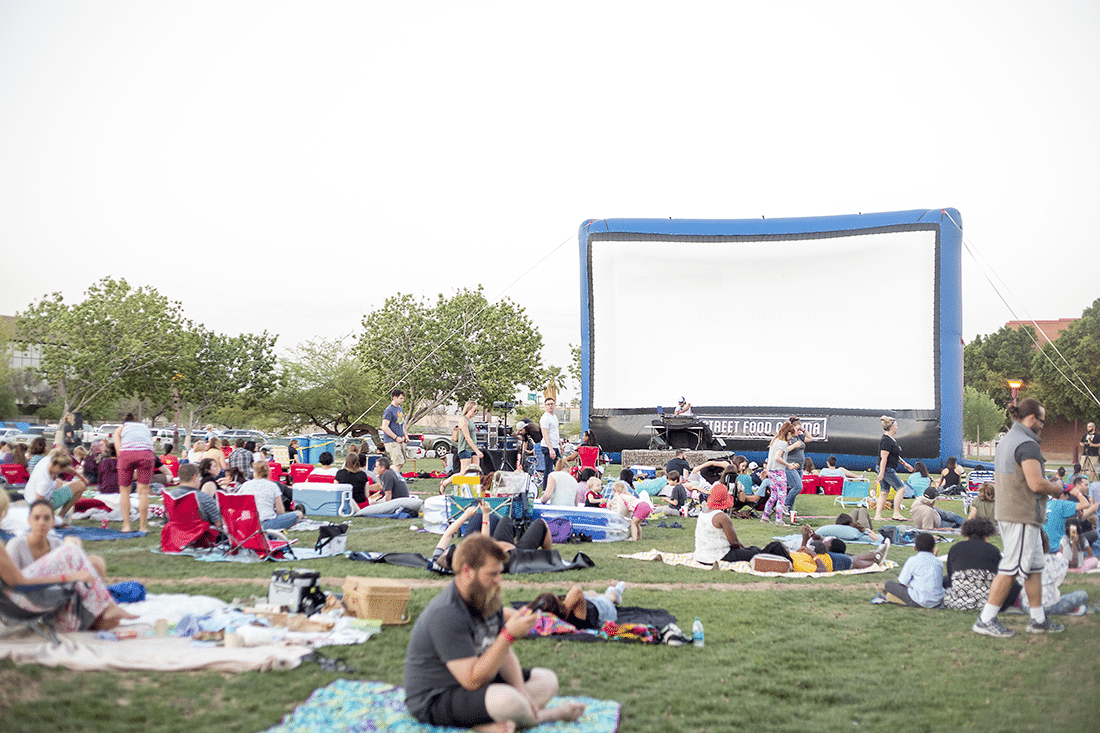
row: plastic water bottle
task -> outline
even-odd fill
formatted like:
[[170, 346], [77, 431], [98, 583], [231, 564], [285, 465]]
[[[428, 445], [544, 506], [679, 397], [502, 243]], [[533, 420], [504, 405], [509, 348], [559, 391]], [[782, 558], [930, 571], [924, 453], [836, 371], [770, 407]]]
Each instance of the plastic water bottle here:
[[703, 648], [705, 644], [704, 633], [704, 628], [702, 623], [698, 617], [695, 617], [692, 629], [693, 635], [693, 645], [697, 648]]

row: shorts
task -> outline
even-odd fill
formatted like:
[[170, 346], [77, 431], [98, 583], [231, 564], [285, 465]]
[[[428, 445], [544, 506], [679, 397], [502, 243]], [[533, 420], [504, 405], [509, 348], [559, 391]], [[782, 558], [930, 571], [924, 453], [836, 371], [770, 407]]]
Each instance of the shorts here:
[[384, 443], [386, 452], [390, 459], [392, 467], [396, 469], [402, 466], [407, 462], [406, 445], [405, 443], [392, 442]]
[[[461, 687], [447, 689], [431, 698], [422, 716], [415, 716], [422, 722], [437, 726], [468, 728], [493, 722], [484, 702], [489, 684], [474, 690], [467, 690]], [[490, 684], [507, 684], [499, 673]], [[523, 672], [524, 681], [530, 680], [531, 670], [524, 667]]]
[[653, 510], [653, 506], [641, 500], [635, 507], [632, 513], [632, 517], [637, 519], [644, 520], [650, 515]]
[[1003, 542], [1002, 558], [998, 568], [998, 575], [1025, 576], [1042, 572], [1045, 565], [1040, 526], [1010, 522], [997, 522]]
[[55, 510], [59, 509], [72, 500], [73, 496], [71, 488], [67, 485], [63, 485], [53, 491], [49, 500], [52, 508]]
[[895, 469], [886, 468], [883, 475], [883, 479], [879, 483], [881, 490], [888, 492], [891, 487], [896, 491], [903, 491], [905, 484], [900, 477]]
[[474, 454], [472, 451], [466, 450], [467, 451], [462, 451], [458, 453], [459, 460], [464, 460], [471, 459]]
[[611, 600], [604, 594], [598, 594], [590, 591], [591, 595], [585, 594], [586, 600], [591, 603], [597, 610], [600, 629], [606, 621], [617, 622], [617, 608]]
[[117, 468], [120, 491], [124, 487], [128, 490], [130, 486], [136, 479], [137, 484], [147, 485], [151, 483], [155, 459], [154, 453], [149, 450], [139, 450], [137, 451], [123, 451], [119, 453]]

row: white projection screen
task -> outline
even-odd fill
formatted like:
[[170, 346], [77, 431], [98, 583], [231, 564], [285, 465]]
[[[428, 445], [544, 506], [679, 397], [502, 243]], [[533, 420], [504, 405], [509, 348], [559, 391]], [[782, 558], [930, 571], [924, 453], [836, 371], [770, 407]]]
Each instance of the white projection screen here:
[[935, 232], [914, 231], [854, 235], [809, 241], [662, 242], [656, 241], [601, 241], [591, 244], [593, 351], [592, 408], [611, 408], [674, 404], [682, 394], [695, 405], [846, 407], [858, 409], [933, 409], [935, 405], [934, 368]]
[[659, 412], [671, 413], [681, 395], [692, 403], [696, 416], [729, 449], [755, 457], [766, 451], [768, 432], [792, 414], [811, 421], [820, 437], [807, 451], [819, 464], [832, 453], [853, 466], [872, 466], [881, 432], [879, 416], [888, 414], [899, 421], [899, 440], [908, 459], [924, 459], [930, 469], [962, 449], [961, 218], [953, 208], [796, 219], [747, 220], [603, 219], [584, 222], [580, 234], [582, 321], [582, 423], [609, 452], [655, 446], [652, 439], [661, 429]]

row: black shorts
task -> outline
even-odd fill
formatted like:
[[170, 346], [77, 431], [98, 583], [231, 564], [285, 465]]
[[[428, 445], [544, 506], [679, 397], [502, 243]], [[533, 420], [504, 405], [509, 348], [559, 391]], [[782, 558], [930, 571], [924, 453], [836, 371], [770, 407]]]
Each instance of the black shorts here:
[[[449, 726], [463, 728], [468, 728], [493, 722], [487, 710], [485, 701], [488, 685], [471, 691], [461, 687], [444, 690], [431, 699], [420, 721], [437, 726]], [[506, 684], [504, 679], [498, 674], [490, 684]], [[523, 678], [525, 682], [530, 679], [531, 669], [523, 668]]]

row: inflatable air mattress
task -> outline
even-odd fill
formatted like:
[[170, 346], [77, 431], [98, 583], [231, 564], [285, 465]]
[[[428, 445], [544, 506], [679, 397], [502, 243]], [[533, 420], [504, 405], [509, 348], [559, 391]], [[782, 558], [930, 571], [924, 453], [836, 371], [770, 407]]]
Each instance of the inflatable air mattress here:
[[543, 519], [558, 518], [568, 519], [575, 531], [591, 536], [594, 542], [608, 542], [626, 540], [629, 536], [629, 520], [615, 512], [605, 509], [598, 508], [545, 505], [536, 505], [533, 510], [534, 517]]

